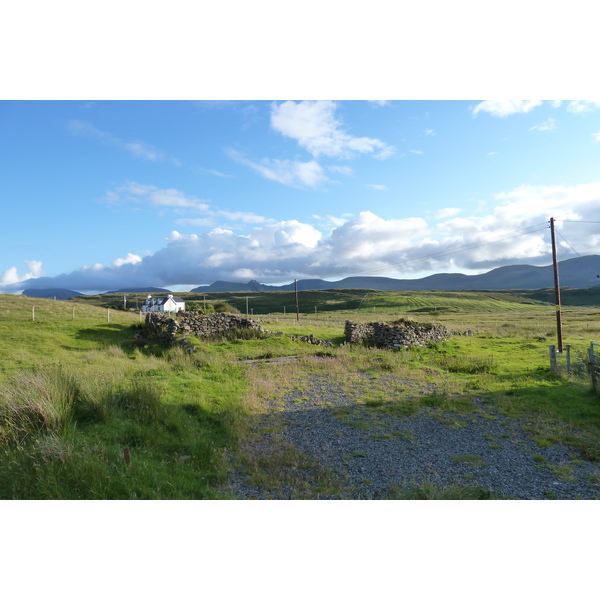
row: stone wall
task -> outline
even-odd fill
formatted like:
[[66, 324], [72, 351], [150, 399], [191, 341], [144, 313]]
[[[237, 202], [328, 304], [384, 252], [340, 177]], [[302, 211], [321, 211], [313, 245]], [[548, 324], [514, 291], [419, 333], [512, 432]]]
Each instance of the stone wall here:
[[443, 342], [452, 335], [444, 326], [418, 323], [401, 319], [401, 320], [389, 323], [378, 322], [363, 324], [346, 321], [345, 330], [345, 339], [347, 343], [356, 343], [361, 341], [380, 347], [392, 349], [404, 348], [412, 346], [424, 346], [432, 342]]
[[[293, 340], [323, 346], [333, 346], [332, 342], [317, 338], [312, 335], [288, 335], [278, 332], [272, 332], [265, 330], [253, 319], [239, 315], [220, 313], [203, 314], [203, 311], [178, 312], [173, 318], [163, 313], [147, 313], [144, 333], [139, 336], [166, 343], [175, 344], [178, 336], [185, 338], [191, 334], [199, 338], [210, 339], [219, 338], [228, 332], [243, 329], [252, 329], [267, 335], [285, 335]], [[191, 346], [183, 344], [188, 350]]]
[[163, 313], [146, 313], [145, 329], [147, 336], [168, 343], [173, 343], [178, 335], [187, 336], [191, 334], [201, 338], [217, 338], [231, 331], [242, 329], [253, 329], [263, 332], [262, 327], [252, 319], [238, 315], [219, 313], [204, 314], [202, 311], [178, 312], [173, 317]]

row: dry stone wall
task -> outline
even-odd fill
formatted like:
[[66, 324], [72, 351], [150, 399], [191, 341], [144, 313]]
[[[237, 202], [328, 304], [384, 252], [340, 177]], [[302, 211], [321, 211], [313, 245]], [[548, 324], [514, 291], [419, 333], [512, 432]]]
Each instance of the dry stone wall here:
[[333, 346], [332, 342], [314, 337], [312, 334], [296, 336], [264, 330], [257, 322], [250, 318], [238, 315], [223, 313], [204, 314], [203, 311], [192, 311], [188, 312], [178, 312], [175, 317], [162, 313], [147, 313], [144, 332], [141, 337], [152, 339], [160, 342], [172, 344], [179, 343], [191, 351], [192, 345], [183, 343], [178, 337], [186, 337], [191, 334], [200, 338], [219, 338], [228, 332], [243, 329], [252, 329], [268, 335], [285, 335], [291, 339], [321, 346]]
[[346, 320], [345, 331], [345, 339], [347, 343], [356, 343], [362, 341], [380, 347], [392, 349], [404, 348], [412, 346], [424, 346], [432, 342], [442, 342], [448, 339], [452, 334], [444, 327], [439, 325], [418, 323], [402, 320], [389, 323], [375, 322], [366, 324], [354, 323]]
[[145, 324], [147, 336], [167, 343], [173, 343], [178, 335], [188, 336], [192, 334], [202, 338], [210, 338], [219, 337], [230, 331], [241, 329], [253, 329], [263, 332], [262, 327], [252, 319], [242, 316], [223, 313], [205, 314], [201, 311], [178, 312], [175, 317], [162, 313], [147, 313]]

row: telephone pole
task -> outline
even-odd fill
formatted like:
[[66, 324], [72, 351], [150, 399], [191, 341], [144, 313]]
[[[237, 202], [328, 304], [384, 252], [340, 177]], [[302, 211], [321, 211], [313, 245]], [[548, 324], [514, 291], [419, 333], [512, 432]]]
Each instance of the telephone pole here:
[[557, 327], [558, 352], [562, 354], [563, 348], [562, 332], [561, 311], [560, 289], [557, 256], [554, 223], [555, 222], [554, 218], [550, 218], [550, 223], [552, 247], [553, 264], [555, 291], [556, 317]]

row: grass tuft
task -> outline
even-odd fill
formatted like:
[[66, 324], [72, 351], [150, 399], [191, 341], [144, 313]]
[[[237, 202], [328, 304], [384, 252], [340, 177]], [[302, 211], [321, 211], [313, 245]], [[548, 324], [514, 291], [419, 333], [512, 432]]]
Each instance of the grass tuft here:
[[425, 481], [408, 488], [403, 488], [395, 487], [390, 490], [390, 495], [391, 499], [402, 500], [487, 500], [498, 499], [491, 490], [476, 486], [470, 486], [456, 483], [446, 486], [436, 484], [430, 481]]

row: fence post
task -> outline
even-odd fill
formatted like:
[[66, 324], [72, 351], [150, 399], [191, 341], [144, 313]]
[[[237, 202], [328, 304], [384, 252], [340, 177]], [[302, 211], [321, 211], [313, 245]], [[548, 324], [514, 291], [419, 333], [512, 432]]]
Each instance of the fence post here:
[[592, 386], [594, 391], [596, 391], [597, 385], [596, 363], [595, 359], [594, 346], [592, 342], [588, 351], [590, 373]]
[[35, 308], [36, 307], [32, 306], [32, 321], [35, 321]]
[[567, 373], [569, 377], [571, 374], [571, 347], [570, 345], [566, 345], [566, 351], [567, 369]]
[[550, 369], [555, 372], [559, 371], [557, 365], [556, 346], [554, 345], [549, 346], [550, 365]]

